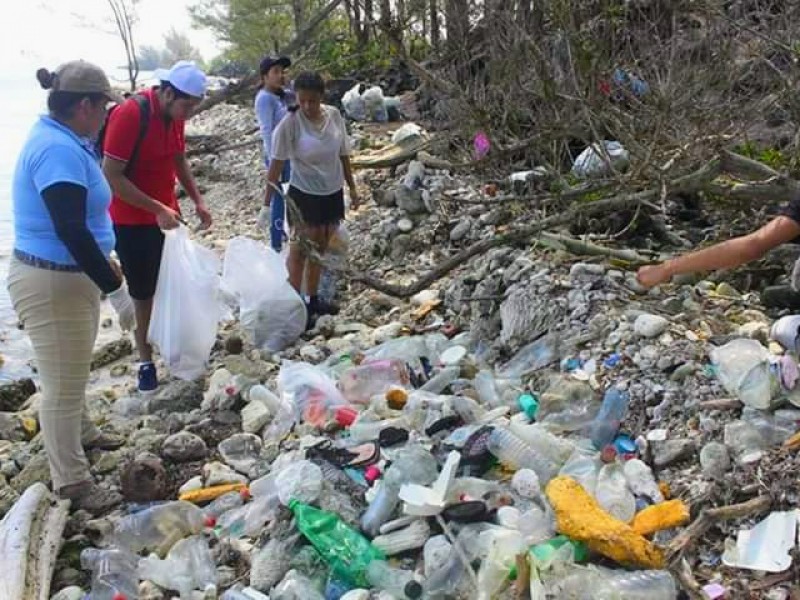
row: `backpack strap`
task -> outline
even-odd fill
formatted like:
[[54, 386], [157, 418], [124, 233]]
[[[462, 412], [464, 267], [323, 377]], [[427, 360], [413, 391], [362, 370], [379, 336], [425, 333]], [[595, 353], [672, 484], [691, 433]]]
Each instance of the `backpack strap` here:
[[140, 93], [132, 97], [139, 107], [140, 111], [139, 128], [139, 132], [130, 157], [126, 164], [124, 171], [124, 175], [128, 177], [138, 157], [142, 141], [146, 135], [149, 127], [150, 115], [150, 103], [148, 98]]

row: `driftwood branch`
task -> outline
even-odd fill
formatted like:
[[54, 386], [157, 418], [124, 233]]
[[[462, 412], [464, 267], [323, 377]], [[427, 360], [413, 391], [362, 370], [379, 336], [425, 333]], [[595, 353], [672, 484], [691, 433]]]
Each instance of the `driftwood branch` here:
[[691, 524], [672, 540], [667, 549], [668, 562], [673, 564], [682, 557], [684, 551], [703, 536], [716, 522], [746, 517], [764, 512], [769, 509], [772, 504], [771, 496], [763, 495], [742, 503], [715, 508], [702, 510], [698, 516]]
[[[462, 266], [473, 257], [482, 254], [496, 247], [522, 242], [547, 230], [572, 223], [579, 217], [601, 214], [634, 206], [641, 202], [651, 202], [658, 197], [660, 189], [651, 189], [592, 202], [544, 219], [535, 224], [521, 227], [478, 242], [466, 248], [444, 261], [437, 267], [410, 284], [402, 285], [388, 283], [373, 275], [361, 272], [350, 272], [350, 279], [391, 296], [407, 298], [425, 289], [457, 267]], [[666, 185], [674, 192], [686, 192], [700, 189], [720, 173], [720, 160], [713, 160], [689, 175], [678, 178]]]

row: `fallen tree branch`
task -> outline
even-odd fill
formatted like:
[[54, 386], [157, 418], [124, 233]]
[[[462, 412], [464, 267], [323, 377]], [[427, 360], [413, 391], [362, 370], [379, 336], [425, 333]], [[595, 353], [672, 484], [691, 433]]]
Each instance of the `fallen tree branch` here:
[[669, 563], [674, 565], [681, 558], [684, 551], [703, 536], [713, 525], [720, 521], [747, 517], [764, 512], [769, 509], [772, 504], [771, 496], [763, 495], [742, 503], [715, 508], [702, 510], [698, 516], [691, 524], [672, 540], [667, 549], [667, 558]]
[[[475, 243], [445, 260], [440, 265], [410, 284], [406, 285], [391, 284], [369, 273], [350, 271], [349, 276], [352, 281], [359, 282], [371, 288], [391, 296], [407, 298], [425, 289], [457, 267], [462, 266], [470, 259], [495, 247], [516, 243], [529, 239], [546, 230], [572, 223], [579, 217], [607, 213], [636, 205], [638, 202], [651, 201], [658, 197], [659, 189], [651, 189], [601, 200], [575, 207], [560, 214], [546, 218], [533, 225], [524, 226]], [[666, 185], [674, 192], [696, 191], [714, 179], [720, 173], [720, 161], [716, 158], [691, 174], [678, 178]]]
[[673, 574], [689, 597], [693, 600], [710, 600], [708, 595], [704, 592], [692, 573], [691, 568], [685, 558], [682, 558], [677, 565], [670, 569]]
[[597, 256], [602, 256], [627, 262], [636, 265], [647, 264], [653, 261], [653, 257], [645, 257], [629, 249], [617, 249], [601, 246], [597, 244], [563, 235], [550, 232], [543, 232], [536, 237], [544, 244], [557, 249], [561, 249], [576, 255]]

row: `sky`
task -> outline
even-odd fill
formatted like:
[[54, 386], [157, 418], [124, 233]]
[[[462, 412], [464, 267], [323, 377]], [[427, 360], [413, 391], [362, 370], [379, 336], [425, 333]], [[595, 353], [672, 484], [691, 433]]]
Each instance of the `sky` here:
[[[79, 58], [94, 62], [108, 71], [126, 63], [124, 48], [121, 40], [108, 32], [113, 28], [112, 15], [107, 0], [15, 0], [13, 9], [5, 7], [0, 24], [0, 73], [7, 74], [28, 72], [40, 67], [54, 69], [60, 63]], [[195, 0], [140, 0], [137, 6], [138, 21], [134, 30], [134, 39], [137, 45], [163, 46], [163, 36], [172, 27], [186, 34], [207, 60], [217, 55], [222, 49], [208, 31], [192, 29], [187, 7]]]

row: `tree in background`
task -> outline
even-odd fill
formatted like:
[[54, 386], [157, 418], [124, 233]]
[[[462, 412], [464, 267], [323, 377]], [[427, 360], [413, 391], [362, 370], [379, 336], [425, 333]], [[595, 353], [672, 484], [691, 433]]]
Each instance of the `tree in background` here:
[[138, 51], [138, 62], [141, 70], [151, 71], [163, 66], [162, 61], [163, 52], [154, 46], [141, 46]]
[[108, 0], [109, 6], [113, 14], [113, 21], [118, 35], [123, 43], [126, 55], [128, 76], [131, 91], [136, 91], [136, 83], [139, 73], [139, 67], [133, 33], [134, 26], [136, 21], [136, 6], [140, 0]]
[[168, 67], [180, 60], [192, 60], [199, 64], [203, 64], [203, 59], [198, 49], [194, 47], [186, 34], [178, 31], [173, 27], [164, 37], [165, 48], [162, 54], [162, 66]]

